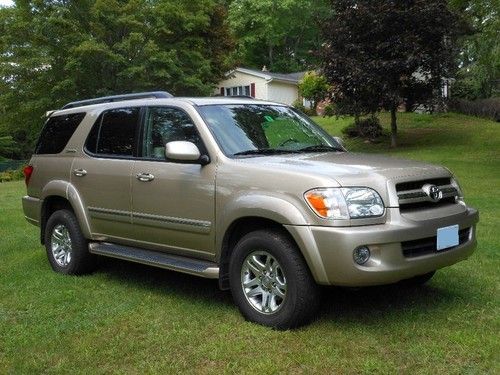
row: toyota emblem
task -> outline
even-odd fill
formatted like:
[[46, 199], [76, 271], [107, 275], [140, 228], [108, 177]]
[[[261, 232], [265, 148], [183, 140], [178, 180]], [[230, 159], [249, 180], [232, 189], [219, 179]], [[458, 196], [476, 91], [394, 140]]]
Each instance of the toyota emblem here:
[[425, 194], [429, 197], [431, 201], [436, 202], [440, 201], [442, 198], [443, 193], [442, 192], [438, 186], [431, 184], [425, 184], [422, 188]]

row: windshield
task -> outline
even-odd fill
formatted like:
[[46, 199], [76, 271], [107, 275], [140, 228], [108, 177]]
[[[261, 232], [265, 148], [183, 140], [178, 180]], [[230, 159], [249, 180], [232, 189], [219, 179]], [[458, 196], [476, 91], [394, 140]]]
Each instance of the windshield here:
[[239, 104], [237, 105], [210, 105], [197, 107], [199, 111], [225, 154], [229, 156], [287, 153], [326, 151], [343, 151], [342, 147], [330, 136], [318, 126], [305, 116], [286, 106], [255, 104]]

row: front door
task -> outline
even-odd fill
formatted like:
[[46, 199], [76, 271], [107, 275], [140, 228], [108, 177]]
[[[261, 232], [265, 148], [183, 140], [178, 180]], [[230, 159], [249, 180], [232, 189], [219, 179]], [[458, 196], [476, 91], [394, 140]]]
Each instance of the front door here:
[[134, 166], [132, 174], [132, 206], [135, 237], [141, 241], [143, 246], [161, 250], [176, 254], [208, 259], [213, 258], [215, 225], [214, 221], [215, 199], [215, 168], [214, 163], [203, 166], [197, 163], [176, 162], [165, 158], [165, 144], [172, 141], [190, 141], [197, 145], [201, 153], [206, 152], [202, 141], [195, 125], [189, 115], [180, 108], [159, 106], [146, 108], [142, 133], [141, 152]]
[[140, 107], [114, 109], [103, 112], [98, 118], [89, 134], [85, 147], [85, 152], [73, 160], [71, 180], [81, 195], [89, 214], [92, 234], [98, 239], [126, 243], [126, 238], [130, 236], [132, 229], [131, 200], [131, 177], [136, 149]]

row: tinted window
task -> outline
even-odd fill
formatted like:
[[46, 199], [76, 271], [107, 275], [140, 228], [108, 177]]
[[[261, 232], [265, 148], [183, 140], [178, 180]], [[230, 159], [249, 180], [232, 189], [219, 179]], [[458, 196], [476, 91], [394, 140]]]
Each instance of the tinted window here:
[[120, 109], [116, 109], [105, 112], [99, 117], [89, 135], [86, 144], [86, 149], [90, 152], [97, 154], [120, 156], [133, 156], [135, 145], [135, 134], [138, 123], [139, 115], [139, 108], [124, 108]]
[[42, 130], [40, 137], [35, 150], [35, 154], [56, 154], [61, 152], [64, 148], [82, 120], [85, 116], [85, 113], [75, 113], [71, 114], [51, 117], [46, 123]]
[[225, 154], [231, 156], [239, 153], [259, 151], [300, 152], [312, 152], [322, 147], [334, 150], [343, 150], [336, 141], [308, 118], [288, 107], [279, 105], [250, 105], [211, 105], [197, 107]]
[[150, 107], [147, 111], [144, 129], [143, 146], [143, 156], [147, 158], [165, 160], [165, 144], [174, 141], [188, 141], [195, 144], [202, 150], [202, 142], [198, 132], [190, 117], [183, 111], [175, 108], [161, 107]]

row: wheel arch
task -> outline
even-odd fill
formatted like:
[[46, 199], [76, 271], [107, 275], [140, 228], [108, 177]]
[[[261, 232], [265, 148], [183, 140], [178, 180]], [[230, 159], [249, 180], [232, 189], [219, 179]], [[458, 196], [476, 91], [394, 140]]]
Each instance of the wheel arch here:
[[69, 209], [74, 213], [79, 223], [82, 232], [86, 238], [91, 238], [91, 232], [89, 222], [83, 202], [75, 187], [67, 181], [59, 180], [55, 180], [46, 185], [42, 191], [42, 201], [40, 217], [40, 240], [43, 245], [45, 242], [45, 226], [50, 215], [57, 210], [62, 209]]
[[283, 225], [276, 221], [265, 217], [257, 216], [244, 216], [236, 219], [232, 222], [225, 231], [222, 240], [219, 258], [219, 285], [222, 290], [229, 290], [229, 262], [233, 248], [242, 237], [251, 232], [261, 229], [274, 229], [287, 234], [293, 241], [293, 238]]

